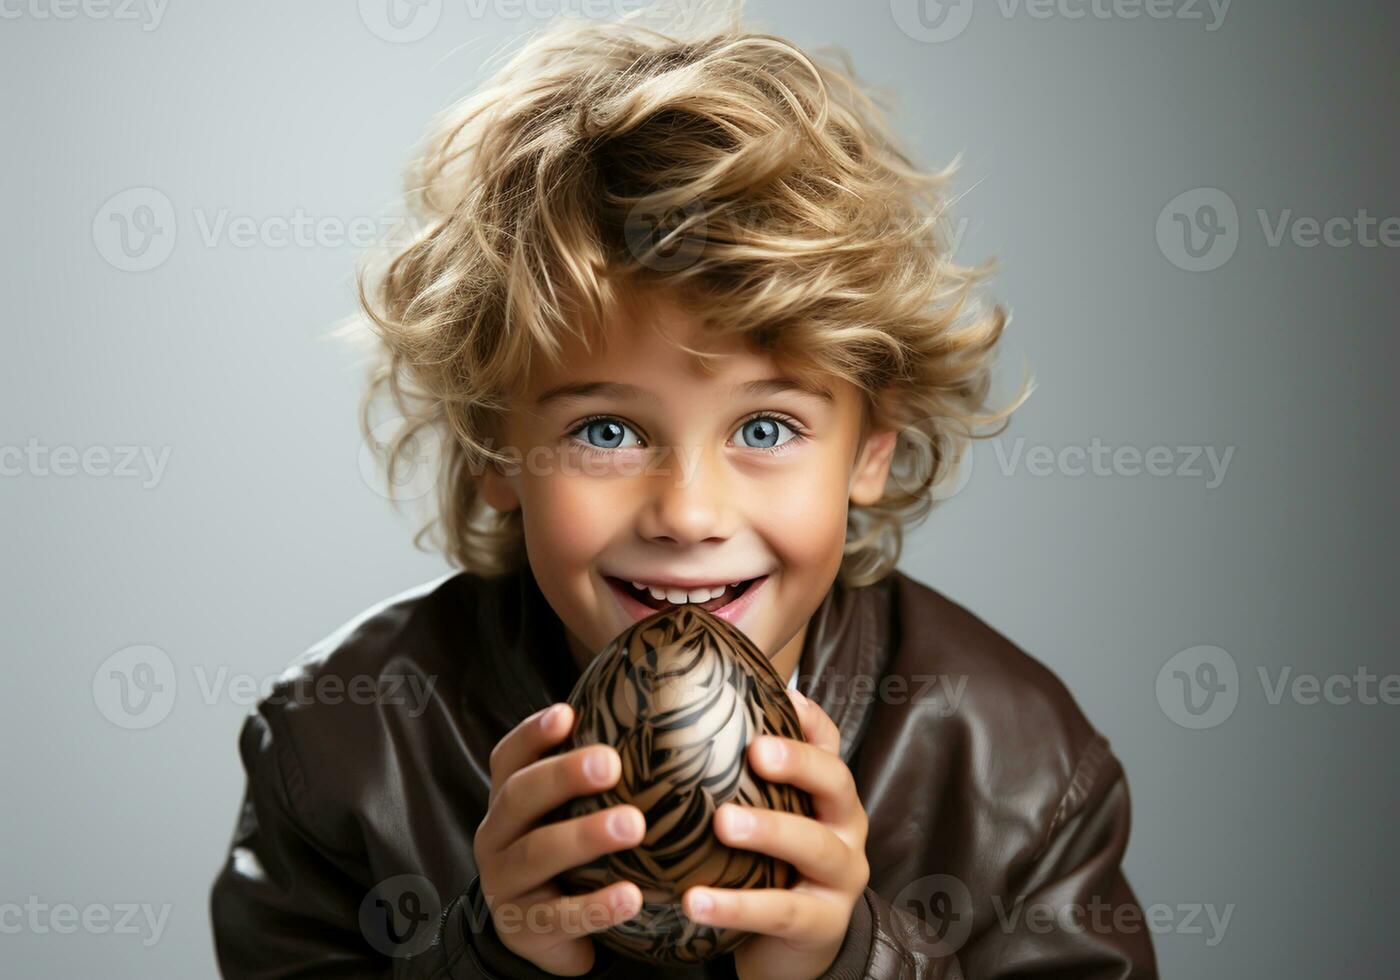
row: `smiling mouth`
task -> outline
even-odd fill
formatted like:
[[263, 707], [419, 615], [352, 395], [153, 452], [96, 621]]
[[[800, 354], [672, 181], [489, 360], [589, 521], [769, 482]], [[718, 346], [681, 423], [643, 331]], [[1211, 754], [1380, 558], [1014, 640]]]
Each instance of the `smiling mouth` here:
[[700, 603], [672, 603], [666, 600], [655, 598], [648, 590], [639, 590], [629, 582], [610, 576], [604, 576], [612, 586], [645, 606], [657, 610], [665, 610], [681, 606], [693, 606], [712, 612], [730, 604], [742, 596], [756, 583], [767, 577], [763, 576], [743, 581], [729, 587], [720, 595], [713, 599]]

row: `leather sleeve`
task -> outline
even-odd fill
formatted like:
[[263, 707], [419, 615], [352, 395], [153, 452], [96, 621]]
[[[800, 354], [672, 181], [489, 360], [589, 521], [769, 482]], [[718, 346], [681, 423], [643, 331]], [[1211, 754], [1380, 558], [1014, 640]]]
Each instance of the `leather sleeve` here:
[[953, 945], [934, 942], [928, 925], [913, 910], [896, 907], [869, 887], [856, 906], [846, 940], [823, 980], [905, 980], [1024, 977], [1144, 980], [1158, 976], [1150, 938], [1141, 909], [1120, 867], [1130, 831], [1130, 802], [1125, 775], [1101, 735], [1087, 746], [1051, 819], [1042, 847], [1023, 868], [1008, 868], [999, 895], [968, 895], [973, 905], [955, 910], [973, 923], [966, 937]]
[[[304, 786], [303, 775], [286, 738], [274, 738], [275, 722], [267, 713], [250, 714], [240, 734], [240, 753], [247, 776], [247, 786], [229, 852], [212, 888], [210, 908], [216, 955], [221, 975], [232, 980], [308, 977], [479, 980], [538, 980], [553, 977], [507, 949], [496, 936], [476, 878], [429, 926], [435, 930], [430, 943], [414, 942], [415, 956], [392, 956], [371, 945], [360, 925], [360, 908], [374, 883], [363, 881], [363, 860], [356, 861], [320, 843], [299, 816], [297, 789]], [[586, 978], [607, 976], [615, 960], [599, 945], [596, 963]]]

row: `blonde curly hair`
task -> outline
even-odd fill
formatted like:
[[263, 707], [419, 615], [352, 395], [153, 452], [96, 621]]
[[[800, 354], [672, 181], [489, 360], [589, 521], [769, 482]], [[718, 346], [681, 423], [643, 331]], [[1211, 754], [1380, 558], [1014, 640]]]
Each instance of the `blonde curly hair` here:
[[899, 560], [905, 527], [923, 521], [967, 440], [996, 433], [978, 431], [1009, 418], [1031, 389], [997, 412], [987, 407], [994, 350], [1008, 320], [1000, 305], [986, 312], [973, 293], [990, 268], [955, 265], [945, 189], [959, 161], [936, 173], [921, 172], [897, 146], [874, 99], [860, 87], [843, 53], [838, 64], [810, 56], [780, 37], [742, 31], [736, 16], [689, 38], [628, 22], [559, 22], [531, 37], [482, 89], [441, 115], [406, 176], [407, 200], [416, 222], [411, 240], [359, 275], [359, 296], [377, 351], [359, 421], [371, 446], [371, 407], [386, 390], [403, 424], [379, 450], [392, 494], [397, 469], [413, 461], [426, 434], [440, 445], [435, 515], [414, 537], [419, 548], [430, 533], [451, 563], [481, 575], [503, 575], [524, 563], [520, 512], [498, 513], [480, 497], [476, 477], [489, 462], [508, 459], [492, 447], [513, 391], [522, 390], [537, 357], [557, 363], [565, 331], [587, 340], [629, 286], [669, 290], [715, 332], [735, 335], [798, 372], [843, 377], [864, 392], [865, 425], [899, 432], [885, 494], [875, 505], [851, 507], [840, 577], [853, 586], [880, 580]]

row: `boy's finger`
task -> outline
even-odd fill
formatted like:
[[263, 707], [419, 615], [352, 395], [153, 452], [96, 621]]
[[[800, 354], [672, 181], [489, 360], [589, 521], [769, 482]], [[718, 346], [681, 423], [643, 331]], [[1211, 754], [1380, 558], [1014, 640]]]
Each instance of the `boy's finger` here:
[[853, 857], [851, 846], [827, 826], [805, 816], [762, 808], [724, 804], [715, 815], [715, 827], [720, 840], [731, 847], [762, 852], [788, 862], [806, 879], [841, 890], [855, 890], [857, 885], [863, 888], [866, 882], [857, 879], [868, 874], [863, 867], [863, 858]]
[[845, 826], [865, 816], [852, 773], [840, 757], [813, 744], [767, 734], [755, 740], [749, 748], [750, 758], [761, 776], [772, 781], [788, 783], [806, 791], [811, 795], [817, 819], [823, 823]]
[[645, 833], [645, 818], [636, 806], [619, 805], [583, 816], [555, 822], [533, 829], [504, 849], [500, 858], [502, 885], [508, 892], [522, 892], [549, 881], [566, 870], [586, 864], [605, 854], [635, 846], [641, 842]]
[[599, 792], [616, 784], [621, 775], [621, 760], [616, 750], [609, 746], [592, 745], [531, 763], [511, 774], [494, 794], [486, 814], [478, 828], [478, 840], [484, 841], [489, 849], [499, 850], [519, 839], [543, 817], [570, 799]]
[[801, 723], [804, 736], [808, 742], [836, 755], [840, 755], [840, 731], [834, 722], [820, 706], [792, 688], [786, 689], [796, 709]]
[[546, 750], [559, 742], [570, 730], [573, 722], [571, 705], [557, 703], [530, 715], [503, 737], [492, 750], [489, 760], [492, 801], [500, 787], [510, 775], [540, 758]]
[[561, 897], [553, 905], [549, 918], [551, 926], [569, 936], [586, 935], [604, 930], [632, 918], [640, 911], [642, 897], [640, 888], [632, 882], [621, 881], [582, 895]]
[[[786, 889], [732, 889], [692, 887], [684, 893], [682, 906], [686, 916], [697, 922], [723, 928], [735, 928], [797, 941], [836, 934], [848, 928], [850, 911], [843, 912], [838, 904], [809, 893]], [[706, 899], [711, 900], [708, 909], [702, 906]]]

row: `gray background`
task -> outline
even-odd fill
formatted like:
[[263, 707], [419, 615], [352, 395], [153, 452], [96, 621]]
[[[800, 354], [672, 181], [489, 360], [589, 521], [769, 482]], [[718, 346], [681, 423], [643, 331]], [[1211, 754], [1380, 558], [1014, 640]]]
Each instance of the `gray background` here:
[[[1394, 548], [1396, 247], [1271, 245], [1258, 218], [1400, 216], [1395, 7], [1385, 3], [1234, 2], [1222, 20], [1131, 16], [1106, 0], [1082, 18], [983, 3], [956, 36], [920, 39], [911, 3], [753, 2], [754, 23], [805, 44], [844, 43], [862, 74], [900, 97], [899, 123], [926, 165], [942, 164], [962, 149], [963, 258], [1000, 257], [994, 293], [1014, 311], [1007, 351], [1029, 360], [1040, 386], [998, 445], [978, 446], [967, 483], [911, 539], [901, 567], [964, 603], [1056, 670], [1114, 747], [1130, 775], [1135, 823], [1125, 867], [1143, 905], [1172, 908], [1155, 942], [1167, 977], [1389, 976], [1393, 951], [1396, 704], [1271, 702], [1258, 673], [1395, 674]], [[0, 903], [170, 906], [160, 941], [98, 929], [0, 932], [0, 971], [7, 976], [193, 977], [214, 975], [206, 901], [244, 789], [234, 740], [248, 703], [221, 678], [273, 676], [310, 644], [370, 604], [447, 571], [441, 559], [411, 549], [412, 513], [397, 513], [362, 478], [354, 414], [362, 377], [353, 353], [321, 336], [353, 307], [350, 277], [359, 249], [332, 239], [338, 224], [392, 209], [401, 166], [431, 115], [481, 79], [485, 55], [540, 20], [514, 4], [443, 0], [435, 27], [418, 41], [387, 40], [372, 31], [374, 2], [171, 3], [159, 17], [57, 16], [48, 0], [25, 0], [0, 19], [4, 200], [0, 447], [169, 447], [161, 477], [54, 473], [26, 461], [0, 479], [4, 667]], [[1172, 470], [1190, 461], [1175, 446], [1234, 451], [1223, 481], [1189, 475], [1045, 473], [1009, 461], [1020, 447], [1170, 447]], [[1167, 202], [1198, 187], [1222, 190], [1238, 208], [1236, 252], [1209, 272], [1177, 268], [1185, 252], [1155, 231]], [[1237, 669], [1232, 712], [1199, 731], [1156, 678], [1170, 657], [1203, 644], [1223, 649]], [[110, 657], [137, 644], [165, 651], [177, 682], [167, 717], [140, 731], [113, 723]], [[110, 200], [129, 187], [152, 187], [171, 203], [139, 260], [170, 252], [154, 269], [122, 271], [111, 207], [144, 228], [148, 197]], [[204, 231], [223, 213], [259, 222], [303, 215], [321, 222], [322, 242], [282, 247]], [[1223, 937], [1180, 907], [1231, 912]], [[581, 8], [538, 0], [535, 11]]]

